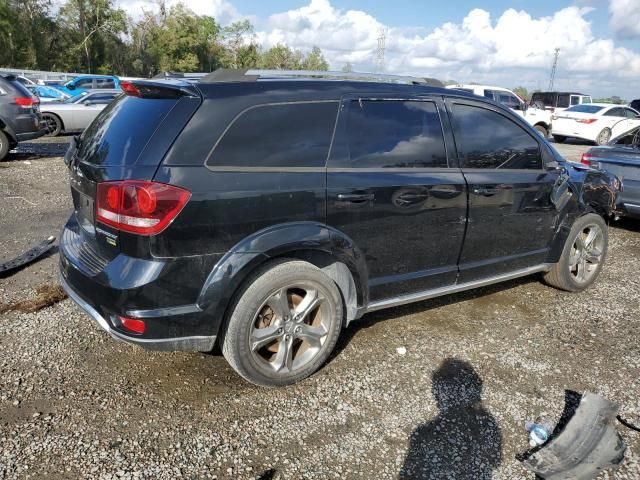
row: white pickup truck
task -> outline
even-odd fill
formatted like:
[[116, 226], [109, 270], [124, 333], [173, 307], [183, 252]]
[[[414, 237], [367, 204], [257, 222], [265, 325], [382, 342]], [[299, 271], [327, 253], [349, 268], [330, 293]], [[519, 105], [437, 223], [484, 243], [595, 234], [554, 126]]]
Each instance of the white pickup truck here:
[[527, 106], [526, 102], [513, 92], [505, 88], [493, 86], [466, 84], [458, 84], [445, 87], [451, 89], [457, 89], [492, 99], [512, 109], [534, 127], [543, 137], [547, 138], [551, 130], [551, 119], [552, 113], [547, 110], [537, 108], [533, 106]]

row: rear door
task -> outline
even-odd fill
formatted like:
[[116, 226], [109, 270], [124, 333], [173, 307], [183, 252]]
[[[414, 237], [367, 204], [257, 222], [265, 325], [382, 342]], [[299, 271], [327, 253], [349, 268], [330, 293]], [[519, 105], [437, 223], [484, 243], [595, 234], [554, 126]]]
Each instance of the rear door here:
[[466, 99], [452, 99], [446, 103], [451, 115], [459, 164], [468, 184], [469, 194], [468, 224], [460, 259], [460, 282], [471, 281], [545, 263], [557, 218], [557, 211], [551, 201], [552, 188], [560, 171], [547, 171], [543, 166], [543, 145], [538, 135], [526, 128], [500, 108]]
[[450, 164], [448, 153], [453, 147], [442, 97], [394, 98], [362, 97], [347, 97], [343, 100], [327, 171], [327, 224], [350, 237], [365, 257], [370, 279], [370, 298], [374, 300], [453, 284], [457, 276], [457, 261], [464, 233], [466, 209], [466, 189], [464, 179], [454, 160]]

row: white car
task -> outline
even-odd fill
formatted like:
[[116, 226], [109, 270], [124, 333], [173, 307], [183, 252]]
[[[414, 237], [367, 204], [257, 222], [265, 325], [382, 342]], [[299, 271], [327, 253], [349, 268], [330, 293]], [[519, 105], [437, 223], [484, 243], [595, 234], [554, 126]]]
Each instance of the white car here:
[[556, 142], [561, 143], [568, 138], [575, 138], [587, 140], [600, 145], [606, 145], [612, 137], [616, 137], [640, 125], [640, 112], [627, 106], [603, 103], [590, 103], [573, 106], [552, 116], [552, 136]]
[[95, 118], [114, 98], [123, 92], [118, 89], [95, 89], [80, 93], [61, 102], [50, 102], [45, 104], [41, 104], [41, 113], [48, 130], [48, 136], [56, 136], [62, 132], [72, 132], [84, 130]]
[[468, 92], [491, 99], [512, 109], [521, 116], [541, 134], [545, 138], [549, 135], [551, 128], [551, 112], [544, 109], [540, 109], [533, 106], [528, 107], [525, 101], [512, 91], [503, 87], [465, 84], [447, 86], [448, 89], [456, 89]]

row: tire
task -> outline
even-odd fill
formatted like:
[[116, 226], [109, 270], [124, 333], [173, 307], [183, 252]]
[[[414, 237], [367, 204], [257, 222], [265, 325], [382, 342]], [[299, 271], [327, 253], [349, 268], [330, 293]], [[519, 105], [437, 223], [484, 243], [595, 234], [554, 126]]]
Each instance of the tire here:
[[608, 128], [604, 128], [598, 135], [596, 139], [595, 144], [600, 146], [605, 145], [610, 141], [611, 137], [611, 130]]
[[[285, 260], [267, 265], [252, 275], [234, 301], [222, 334], [221, 344], [224, 357], [239, 375], [254, 384], [269, 387], [292, 384], [311, 375], [325, 363], [334, 348], [343, 325], [344, 308], [341, 295], [335, 283], [318, 268], [304, 261]], [[286, 305], [281, 302], [281, 298], [287, 298]]]
[[566, 136], [558, 135], [553, 135], [553, 138], [556, 143], [563, 143], [565, 142], [567, 138]]
[[[608, 245], [608, 234], [607, 225], [601, 216], [591, 213], [578, 218], [575, 222], [566, 241], [560, 260], [554, 266], [544, 277], [547, 283], [559, 289], [571, 292], [578, 292], [587, 289], [597, 278], [605, 262]], [[584, 277], [580, 276], [580, 271], [584, 272]], [[594, 238], [589, 240], [593, 231]]]
[[548, 135], [548, 132], [546, 128], [542, 125], [535, 125], [534, 128], [542, 137], [546, 139]]
[[55, 114], [51, 113], [43, 113], [42, 117], [45, 122], [47, 126], [48, 132], [45, 136], [54, 137], [58, 136], [62, 132], [63, 126], [60, 117]]
[[4, 160], [7, 156], [10, 150], [10, 144], [8, 136], [1, 130], [0, 131], [0, 161]]

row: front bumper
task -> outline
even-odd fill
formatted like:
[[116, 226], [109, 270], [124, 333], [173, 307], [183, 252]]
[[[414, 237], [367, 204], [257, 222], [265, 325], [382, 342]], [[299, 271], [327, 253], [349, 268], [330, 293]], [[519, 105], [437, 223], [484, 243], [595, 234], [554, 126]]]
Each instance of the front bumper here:
[[61, 285], [69, 297], [91, 317], [100, 327], [114, 338], [129, 343], [137, 345], [150, 350], [173, 351], [211, 351], [215, 343], [216, 336], [198, 336], [171, 338], [155, 339], [138, 338], [127, 335], [113, 328], [109, 321], [98, 312], [90, 303], [85, 300], [71, 287], [62, 274], [60, 274], [59, 278]]

